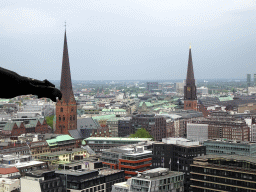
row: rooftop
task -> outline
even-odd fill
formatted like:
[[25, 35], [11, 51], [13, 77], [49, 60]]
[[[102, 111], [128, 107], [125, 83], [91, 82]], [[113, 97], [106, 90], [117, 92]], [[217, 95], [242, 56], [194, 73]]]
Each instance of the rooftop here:
[[237, 155], [221, 155], [217, 154], [219, 155], [206, 155], [198, 157], [196, 157], [195, 156], [194, 161], [208, 161], [210, 159], [215, 159], [213, 160], [221, 159], [229, 161], [232, 160], [246, 162], [255, 163], [256, 165], [256, 157], [243, 156]]
[[140, 142], [138, 141], [149, 141], [153, 139], [151, 138], [130, 138], [114, 137], [90, 137], [83, 140], [89, 141], [93, 141], [91, 140], [98, 141], [98, 140], [105, 141], [121, 141], [125, 142], [134, 141]]

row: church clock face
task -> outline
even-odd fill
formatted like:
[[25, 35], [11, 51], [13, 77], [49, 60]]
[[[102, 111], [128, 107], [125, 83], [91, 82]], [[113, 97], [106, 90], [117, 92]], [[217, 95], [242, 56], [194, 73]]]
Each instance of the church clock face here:
[[190, 91], [192, 89], [189, 87], [187, 87], [187, 91]]

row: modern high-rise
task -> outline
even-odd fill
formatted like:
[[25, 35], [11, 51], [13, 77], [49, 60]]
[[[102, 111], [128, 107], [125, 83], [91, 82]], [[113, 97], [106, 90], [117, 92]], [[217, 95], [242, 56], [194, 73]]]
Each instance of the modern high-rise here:
[[184, 87], [184, 109], [187, 110], [197, 110], [197, 101], [196, 88], [194, 76], [193, 65], [192, 58], [191, 47], [190, 45], [189, 51], [189, 55], [188, 64], [187, 73], [186, 84]]
[[247, 74], [247, 87], [250, 87], [251, 85], [251, 74]]
[[77, 129], [77, 105], [74, 96], [72, 88], [71, 76], [69, 60], [67, 41], [66, 32], [65, 30], [64, 41], [63, 57], [62, 64], [62, 70], [61, 75], [60, 90], [62, 94], [62, 99], [57, 101], [56, 106], [56, 128], [55, 133], [60, 134], [69, 134], [69, 130], [73, 130]]

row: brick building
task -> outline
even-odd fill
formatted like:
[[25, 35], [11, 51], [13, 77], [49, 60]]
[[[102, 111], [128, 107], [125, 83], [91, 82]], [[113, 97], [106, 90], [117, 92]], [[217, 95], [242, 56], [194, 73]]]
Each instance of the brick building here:
[[196, 121], [193, 121], [193, 123], [197, 122], [199, 124], [208, 124], [208, 139], [223, 138], [225, 138], [229, 140], [234, 140], [249, 141], [250, 139], [250, 129], [246, 123], [244, 122], [246, 121], [236, 120], [227, 120], [221, 119], [223, 120], [210, 118], [208, 119]]
[[140, 114], [132, 116], [131, 123], [131, 133], [135, 133], [138, 129], [143, 128], [147, 130], [154, 139], [159, 141], [161, 139], [166, 137], [166, 120], [164, 117], [160, 116], [156, 116], [153, 114]]
[[49, 129], [49, 127], [44, 118], [40, 118], [36, 120], [29, 120], [29, 121], [25, 123], [24, 121], [10, 121], [6, 123], [2, 131], [2, 135], [5, 136], [20, 136], [21, 134], [32, 133], [48, 133], [52, 130]]
[[57, 101], [56, 106], [56, 128], [55, 133], [60, 134], [69, 134], [69, 130], [73, 130], [77, 129], [77, 105], [74, 96], [72, 88], [71, 75], [69, 61], [68, 50], [66, 34], [65, 30], [64, 45], [63, 53], [62, 68], [61, 77], [60, 90], [62, 94], [62, 99]]

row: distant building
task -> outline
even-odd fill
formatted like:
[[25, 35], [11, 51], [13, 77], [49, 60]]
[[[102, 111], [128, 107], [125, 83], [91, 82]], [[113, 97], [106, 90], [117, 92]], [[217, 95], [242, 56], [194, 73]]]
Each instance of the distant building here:
[[254, 74], [254, 86], [256, 86], [256, 74]]
[[234, 140], [249, 141], [250, 139], [250, 129], [246, 123], [244, 121], [227, 119], [210, 118], [208, 119], [207, 119], [192, 121], [192, 123], [203, 124], [208, 124], [208, 139], [223, 138], [225, 138], [229, 140]]
[[203, 145], [206, 147], [206, 154], [214, 154], [219, 155], [217, 154], [230, 155], [241, 155], [245, 156], [256, 157], [256, 143], [245, 141], [234, 140], [220, 139], [211, 139], [213, 140], [209, 140], [205, 141]]
[[251, 74], [247, 74], [247, 88], [251, 86]]
[[254, 87], [248, 87], [248, 95], [255, 95], [256, 93], [256, 86]]
[[126, 137], [130, 135], [131, 133], [132, 135], [131, 126], [131, 117], [125, 117], [119, 120], [118, 121], [118, 137]]
[[205, 155], [206, 153], [205, 146], [199, 145], [199, 142], [193, 142], [189, 140], [182, 138], [164, 138], [163, 141], [164, 142], [154, 143], [153, 146], [152, 167], [155, 168], [161, 167], [168, 168], [173, 171], [178, 171], [183, 172], [185, 173], [184, 178], [184, 192], [188, 192], [190, 187], [190, 176], [191, 178], [190, 170], [191, 172], [190, 166], [193, 162], [193, 158], [199, 156]]
[[155, 89], [158, 89], [158, 82], [147, 82], [147, 91], [151, 92]]
[[185, 83], [183, 82], [177, 82], [174, 84], [175, 90], [177, 93], [184, 93], [184, 89]]
[[138, 175], [139, 176], [130, 178], [127, 182], [120, 183], [116, 183], [116, 184], [112, 186], [112, 192], [129, 192], [138, 191], [153, 192], [163, 192], [168, 191], [183, 192], [184, 190], [184, 173], [171, 171], [170, 172], [168, 168], [155, 168], [157, 169], [152, 169], [138, 174]]
[[198, 88], [197, 89], [197, 94], [200, 95], [208, 95], [208, 88], [206, 87], [200, 87]]
[[142, 128], [146, 129], [149, 133], [156, 141], [160, 141], [161, 139], [166, 137], [166, 121], [164, 117], [160, 116], [156, 116], [153, 114], [139, 114], [132, 116], [131, 123], [131, 133], [135, 133], [138, 129]]
[[207, 155], [203, 156], [194, 158], [193, 164], [190, 165], [192, 174], [191, 175], [191, 192], [219, 191], [238, 191], [240, 192], [255, 191], [255, 187], [256, 167], [255, 169], [256, 158], [244, 156], [236, 155]]
[[102, 109], [101, 114], [104, 115], [116, 115], [125, 116], [127, 112], [126, 111], [125, 109]]
[[191, 140], [192, 141], [199, 141], [200, 143], [205, 141], [208, 140], [208, 124], [201, 124], [191, 123], [187, 123], [187, 139]]

